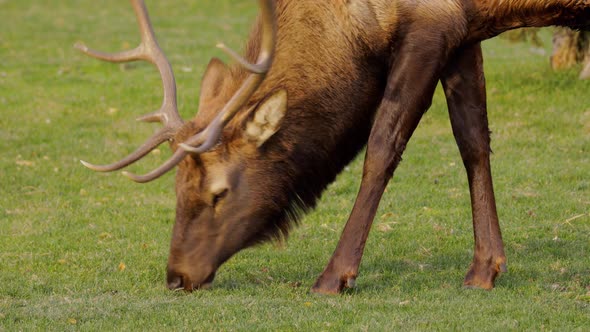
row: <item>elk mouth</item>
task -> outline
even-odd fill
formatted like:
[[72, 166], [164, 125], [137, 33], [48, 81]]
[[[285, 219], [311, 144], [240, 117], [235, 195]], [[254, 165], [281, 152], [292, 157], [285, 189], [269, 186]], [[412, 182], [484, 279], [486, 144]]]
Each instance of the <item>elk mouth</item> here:
[[181, 275], [177, 275], [173, 273], [169, 273], [167, 280], [167, 285], [168, 289], [173, 290], [184, 290], [190, 292], [194, 290], [207, 289], [211, 288], [215, 277], [215, 272], [211, 272], [202, 282], [196, 283], [186, 274]]

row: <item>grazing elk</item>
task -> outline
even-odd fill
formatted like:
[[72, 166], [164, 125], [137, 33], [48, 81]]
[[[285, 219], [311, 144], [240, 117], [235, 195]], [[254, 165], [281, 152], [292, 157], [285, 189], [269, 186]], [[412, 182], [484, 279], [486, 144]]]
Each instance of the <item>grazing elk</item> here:
[[246, 45], [245, 59], [221, 45], [239, 64], [227, 66], [217, 59], [211, 59], [202, 81], [198, 114], [190, 121], [184, 123], [177, 112], [175, 83], [171, 67], [157, 44], [145, 6], [141, 0], [131, 0], [140, 26], [142, 41], [137, 49], [114, 54], [92, 51], [82, 44], [77, 47], [90, 56], [113, 62], [144, 60], [154, 63], [162, 76], [164, 95], [162, 109], [140, 119], [146, 121], [161, 121], [165, 126], [132, 154], [114, 164], [98, 166], [82, 162], [95, 171], [118, 170], [136, 161], [163, 142], [169, 141], [174, 154], [163, 165], [145, 176], [124, 173], [137, 182], [151, 181], [177, 166], [176, 184], [177, 206], [167, 270], [168, 288], [198, 289], [211, 283], [219, 266], [241, 249], [271, 239], [285, 236], [299, 214], [313, 207], [324, 189], [366, 144], [367, 148], [360, 191], [334, 254], [311, 290], [322, 293], [335, 293], [354, 285], [366, 240], [381, 197], [417, 124], [430, 105], [438, 80], [443, 84], [454, 134], [466, 169], [470, 187], [475, 241], [474, 259], [463, 283], [467, 286], [491, 289], [498, 274], [507, 268], [495, 204], [489, 160], [490, 144], [486, 110], [486, 95], [480, 42], [507, 30], [527, 26], [559, 25], [579, 28], [590, 27], [590, 0], [260, 0], [261, 14]]

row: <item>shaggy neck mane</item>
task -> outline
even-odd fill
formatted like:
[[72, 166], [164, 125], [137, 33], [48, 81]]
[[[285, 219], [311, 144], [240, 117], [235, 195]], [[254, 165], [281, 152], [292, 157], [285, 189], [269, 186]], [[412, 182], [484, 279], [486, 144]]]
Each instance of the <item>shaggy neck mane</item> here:
[[[300, 216], [314, 207], [323, 191], [366, 144], [372, 123], [373, 114], [381, 98], [385, 83], [385, 64], [375, 60], [367, 64], [371, 51], [368, 46], [333, 29], [335, 36], [329, 43], [324, 40], [330, 31], [299, 27], [282, 21], [293, 18], [278, 16], [279, 28], [277, 36], [276, 56], [270, 72], [262, 85], [251, 99], [250, 105], [254, 105], [277, 89], [285, 89], [288, 94], [288, 109], [278, 132], [260, 147], [262, 157], [248, 161], [247, 169], [257, 173], [262, 182], [259, 187], [267, 191], [264, 199], [270, 200], [265, 205], [270, 211], [265, 211], [264, 220], [269, 221], [254, 242], [262, 242], [269, 239], [281, 239], [286, 237], [292, 225], [296, 223]], [[245, 50], [245, 57], [250, 61], [255, 61], [260, 44], [258, 22], [254, 27]], [[240, 82], [248, 75], [242, 68], [233, 66], [230, 70], [233, 82]], [[307, 22], [299, 17], [297, 23], [318, 27], [320, 20]], [[314, 50], [317, 54], [310, 55], [304, 45], [325, 45]], [[334, 25], [329, 16], [321, 18]], [[339, 51], [347, 48], [353, 55]], [[330, 5], [318, 1], [317, 6]], [[280, 27], [290, 26], [288, 31]]]

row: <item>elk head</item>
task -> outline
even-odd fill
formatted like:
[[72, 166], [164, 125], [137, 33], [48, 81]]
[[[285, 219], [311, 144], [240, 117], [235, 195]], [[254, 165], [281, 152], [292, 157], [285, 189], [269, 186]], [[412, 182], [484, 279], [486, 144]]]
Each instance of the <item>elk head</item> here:
[[221, 61], [214, 59], [210, 62], [202, 82], [199, 114], [207, 114], [196, 118], [211, 120], [183, 122], [177, 109], [175, 80], [171, 66], [158, 45], [143, 1], [131, 0], [138, 22], [142, 38], [139, 46], [133, 50], [112, 54], [91, 50], [81, 43], [75, 46], [86, 54], [105, 61], [116, 62], [143, 60], [153, 63], [158, 69], [162, 79], [164, 91], [163, 103], [160, 110], [137, 119], [146, 122], [160, 121], [164, 126], [135, 151], [120, 161], [107, 165], [95, 165], [82, 161], [85, 166], [96, 171], [108, 172], [121, 169], [140, 159], [162, 143], [169, 141], [174, 154], [159, 167], [144, 176], [123, 172], [127, 176], [136, 182], [147, 182], [155, 179], [177, 166], [176, 187], [177, 203], [175, 224], [173, 230], [168, 267], [168, 287], [172, 289], [182, 288], [190, 290], [206, 286], [211, 282], [218, 267], [239, 250], [267, 238], [269, 233], [266, 227], [269, 220], [280, 216], [283, 211], [267, 207], [273, 205], [265, 194], [264, 183], [273, 186], [272, 181], [260, 180], [264, 167], [259, 168], [265, 142], [278, 130], [287, 106], [287, 95], [285, 90], [274, 91], [255, 103], [250, 100], [269, 70], [274, 54], [276, 30], [273, 0], [259, 0], [261, 8], [261, 42], [257, 62], [253, 65], [223, 45], [218, 45], [250, 73], [233, 95], [228, 95], [224, 82], [229, 72]]

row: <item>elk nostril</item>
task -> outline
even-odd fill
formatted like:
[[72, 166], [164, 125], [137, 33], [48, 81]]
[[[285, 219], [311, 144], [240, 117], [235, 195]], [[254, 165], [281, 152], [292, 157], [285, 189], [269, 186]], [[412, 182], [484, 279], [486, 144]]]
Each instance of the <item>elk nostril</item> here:
[[183, 278], [181, 275], [177, 275], [169, 272], [168, 274], [167, 281], [167, 285], [168, 289], [173, 290], [183, 288]]
[[182, 277], [178, 276], [177, 276], [168, 281], [167, 284], [168, 289], [173, 290], [183, 288], [183, 282]]

